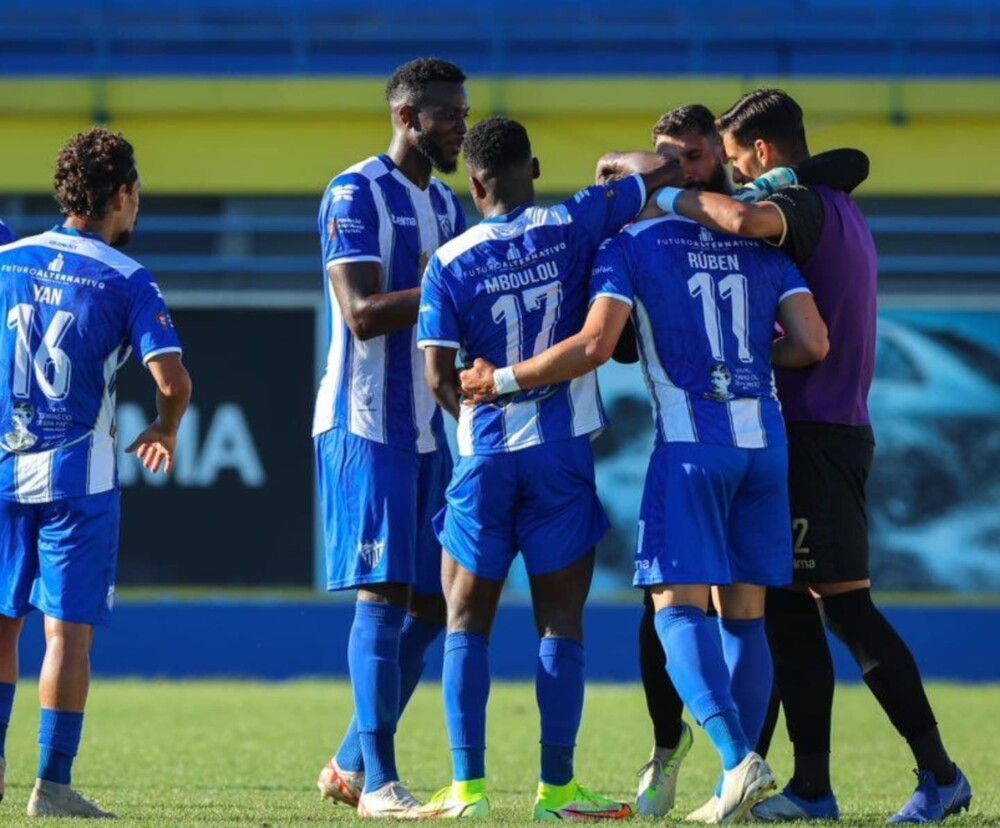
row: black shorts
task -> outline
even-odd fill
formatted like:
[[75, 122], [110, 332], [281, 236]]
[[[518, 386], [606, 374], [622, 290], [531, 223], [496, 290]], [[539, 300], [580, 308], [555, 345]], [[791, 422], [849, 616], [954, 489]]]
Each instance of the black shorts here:
[[818, 423], [788, 423], [787, 428], [789, 444], [789, 479], [794, 551], [794, 583], [804, 585], [869, 579], [869, 547], [865, 487], [872, 466], [874, 451], [874, 436], [871, 428]]

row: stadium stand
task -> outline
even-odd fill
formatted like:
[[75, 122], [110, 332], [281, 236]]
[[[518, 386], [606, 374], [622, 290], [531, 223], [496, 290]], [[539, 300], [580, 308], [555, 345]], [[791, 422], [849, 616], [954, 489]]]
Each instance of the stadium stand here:
[[627, 14], [609, 0], [556, 0], [543, 4], [525, 0], [496, 4], [445, 0], [416, 6], [403, 0], [385, 0], [372, 4], [302, 0], [277, 4], [262, 0], [176, 0], [168, 4], [142, 4], [121, 0], [76, 4], [60, 0], [41, 6], [31, 0], [6, 0], [0, 8], [0, 73], [102, 75], [185, 73], [190, 74], [377, 74], [411, 56], [412, 46], [455, 60], [472, 73], [561, 74], [740, 73], [749, 65], [759, 74], [976, 77], [997, 74], [1000, 69], [1000, 4], [991, 0], [775, 0], [762, 10], [735, 0], [719, 0], [706, 15], [698, 4], [668, 4], [642, 0], [629, 4]]

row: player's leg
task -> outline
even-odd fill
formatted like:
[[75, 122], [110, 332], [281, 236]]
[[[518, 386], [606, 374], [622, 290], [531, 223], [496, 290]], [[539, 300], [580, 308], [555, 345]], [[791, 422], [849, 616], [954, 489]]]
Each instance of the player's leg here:
[[804, 585], [833, 566], [841, 555], [834, 542], [838, 537], [836, 502], [844, 500], [837, 478], [832, 478], [822, 450], [822, 428], [793, 423], [788, 425], [788, 480], [793, 548], [793, 585], [790, 589], [770, 588], [766, 608], [766, 627], [775, 667], [775, 677], [794, 754], [794, 772], [783, 792], [754, 810], [756, 819], [771, 821], [790, 819], [831, 819], [840, 813], [830, 783], [830, 740], [834, 686], [833, 664], [817, 603], [807, 592]]
[[[358, 595], [347, 649], [355, 709], [355, 724], [341, 745], [345, 748], [323, 770], [317, 783], [323, 796], [357, 806], [362, 815], [392, 817], [409, 814], [419, 805], [400, 782], [395, 757], [395, 734], [400, 708], [400, 640], [415, 577], [418, 454], [360, 438], [342, 429], [333, 429], [316, 438], [318, 488], [324, 516], [329, 590], [356, 589]], [[360, 745], [361, 763], [357, 763], [356, 745]]]
[[654, 742], [649, 761], [638, 772], [639, 779], [636, 797], [638, 811], [641, 816], [663, 816], [671, 810], [675, 800], [678, 771], [693, 742], [691, 730], [682, 718], [683, 704], [666, 670], [666, 658], [655, 627], [655, 614], [651, 597], [644, 590], [643, 613], [639, 627], [640, 672], [647, 708], [654, 729]]
[[41, 714], [39, 733], [40, 756], [37, 777], [27, 808], [28, 816], [71, 816], [100, 817], [109, 815], [71, 789], [73, 763], [79, 749], [90, 682], [90, 655], [95, 626], [107, 624], [113, 603], [118, 544], [120, 496], [116, 490], [45, 504], [38, 525], [39, 576], [32, 589], [31, 603], [45, 614], [46, 650], [39, 683]]
[[3, 797], [6, 764], [5, 753], [6, 735], [11, 716], [18, 673], [18, 641], [23, 625], [23, 616], [31, 610], [30, 599], [31, 587], [37, 573], [37, 528], [36, 519], [38, 507], [0, 499], [0, 801]]
[[[445, 449], [420, 455], [417, 488], [417, 509], [414, 528], [417, 540], [416, 553], [416, 576], [399, 639], [400, 696], [399, 706], [401, 717], [423, 673], [427, 649], [438, 639], [445, 627], [446, 609], [441, 589], [441, 550], [432, 525], [434, 517], [444, 506], [444, 495], [452, 472], [450, 451]], [[352, 716], [349, 726], [335, 755], [322, 770], [318, 781], [321, 797], [354, 805], [364, 785], [364, 763], [356, 716]]]
[[910, 801], [889, 821], [897, 823], [939, 821], [969, 806], [972, 795], [971, 786], [945, 748], [915, 660], [907, 645], [872, 601], [870, 585], [826, 584], [816, 587], [822, 596], [827, 626], [847, 646], [861, 669], [864, 680], [896, 729], [909, 744], [917, 765], [918, 786]]
[[710, 803], [701, 816], [708, 820], [739, 818], [773, 786], [773, 777], [746, 738], [731, 691], [731, 681], [718, 636], [704, 613], [709, 601], [709, 584], [728, 584], [733, 581], [727, 545], [728, 510], [748, 464], [744, 451], [709, 445], [675, 443], [658, 446], [651, 457], [640, 513], [640, 540], [637, 551], [635, 584], [650, 589], [656, 610], [656, 627], [667, 656], [667, 669], [680, 696], [719, 752], [725, 774], [741, 779], [739, 798], [732, 799], [733, 783], [726, 788], [726, 799]]
[[534, 447], [517, 453], [521, 501], [517, 522], [517, 544], [523, 555], [530, 580], [536, 625], [540, 637], [536, 675], [536, 695], [541, 721], [541, 755], [538, 792], [534, 812], [535, 819], [581, 818], [614, 819], [630, 815], [631, 807], [591, 792], [576, 781], [573, 763], [576, 738], [582, 716], [584, 683], [583, 611], [593, 575], [595, 546], [610, 525], [596, 492], [593, 455], [589, 438], [582, 437]]
[[513, 522], [518, 496], [514, 455], [502, 454], [459, 458], [447, 495], [447, 506], [435, 523], [444, 552], [442, 559], [442, 581], [448, 613], [442, 679], [446, 719], [453, 764], [453, 783], [437, 792], [421, 810], [423, 818], [483, 817], [489, 814], [485, 775], [486, 713], [490, 685], [488, 639], [504, 581], [516, 551]]

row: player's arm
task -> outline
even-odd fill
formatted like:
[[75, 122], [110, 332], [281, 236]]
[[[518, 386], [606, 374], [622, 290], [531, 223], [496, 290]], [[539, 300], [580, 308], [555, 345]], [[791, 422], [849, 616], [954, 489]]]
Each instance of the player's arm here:
[[778, 309], [778, 321], [785, 334], [772, 342], [772, 364], [783, 368], [797, 368], [806, 367], [824, 359], [829, 352], [829, 344], [827, 327], [819, 312], [811, 293], [803, 289], [785, 296], [780, 303]]
[[148, 470], [156, 474], [162, 466], [164, 473], [168, 473], [173, 463], [178, 433], [183, 416], [189, 405], [192, 389], [190, 375], [184, 366], [179, 353], [163, 353], [149, 358], [146, 364], [156, 385], [156, 399], [157, 419], [142, 432], [125, 451], [134, 453]]
[[426, 383], [440, 406], [457, 420], [460, 410], [460, 391], [456, 360], [457, 349], [446, 347], [425, 345], [423, 349], [425, 362], [424, 375]]
[[362, 341], [410, 328], [417, 322], [420, 294], [419, 287], [400, 291], [382, 292], [380, 288], [382, 281], [382, 265], [378, 262], [356, 261], [345, 263], [332, 263], [327, 268], [333, 291], [345, 321], [355, 338]]
[[642, 180], [646, 193], [652, 193], [661, 187], [679, 186], [684, 182], [678, 158], [655, 153], [638, 151], [634, 152], [615, 152], [607, 153], [598, 160], [595, 180], [600, 185], [630, 175], [637, 174]]
[[631, 314], [631, 306], [622, 301], [601, 295], [593, 302], [581, 331], [530, 359], [505, 368], [497, 369], [485, 360], [476, 359], [473, 366], [460, 374], [463, 395], [472, 403], [487, 402], [502, 394], [565, 382], [593, 371], [611, 358], [622, 331]]

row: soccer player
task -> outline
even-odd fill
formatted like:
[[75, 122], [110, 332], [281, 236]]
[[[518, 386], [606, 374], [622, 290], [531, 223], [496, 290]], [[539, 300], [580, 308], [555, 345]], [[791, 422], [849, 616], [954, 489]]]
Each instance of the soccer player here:
[[[784, 792], [755, 809], [754, 815], [763, 820], [835, 819], [840, 815], [828, 772], [834, 673], [822, 622], [845, 643], [860, 667], [864, 679], [900, 735], [908, 742], [917, 763], [918, 784], [914, 795], [890, 821], [895, 823], [936, 822], [969, 806], [972, 794], [969, 782], [945, 750], [914, 659], [904, 641], [871, 601], [865, 489], [875, 446], [866, 402], [874, 366], [877, 258], [871, 233], [858, 206], [846, 195], [826, 188], [794, 186], [781, 190], [759, 205], [743, 205], [711, 193], [667, 193], [663, 197], [677, 212], [713, 228], [771, 241], [801, 266], [831, 333], [830, 359], [806, 370], [777, 370], [776, 379], [789, 434], [790, 489], [795, 543], [795, 590], [770, 590], [767, 601], [767, 622], [789, 734], [795, 750], [795, 772]], [[740, 178], [749, 179], [780, 165], [798, 164], [809, 157], [801, 107], [783, 91], [763, 89], [745, 95], [718, 120], [725, 150]]]
[[17, 237], [11, 229], [0, 219], [0, 245], [4, 245], [16, 241]]
[[[677, 155], [684, 177], [684, 188], [734, 195], [742, 200], [759, 200], [785, 183], [796, 181], [822, 183], [850, 192], [867, 177], [868, 161], [863, 152], [851, 149], [833, 150], [803, 161], [795, 170], [781, 167], [768, 171], [739, 191], [733, 189], [725, 168], [721, 138], [715, 126], [715, 117], [706, 107], [696, 104], [677, 108], [663, 115], [651, 130], [654, 149]], [[679, 768], [691, 745], [690, 730], [681, 718], [683, 705], [665, 670], [665, 656], [655, 629], [655, 611], [648, 591], [644, 595], [644, 611], [639, 629], [640, 669], [648, 709], [654, 728], [654, 744], [649, 761], [640, 769], [636, 804], [641, 815], [664, 816], [673, 806]], [[773, 698], [759, 733], [747, 733], [758, 754], [765, 756], [777, 715], [777, 698]], [[750, 639], [760, 631], [723, 621], [722, 634], [731, 646], [738, 646], [743, 638]], [[711, 802], [689, 816], [690, 820], [714, 816], [715, 802]], [[616, 350], [616, 360], [625, 342], [635, 340], [630, 322]]]
[[[634, 583], [649, 590], [656, 610], [655, 624], [675, 687], [720, 754], [724, 770], [714, 822], [740, 821], [774, 785], [773, 773], [752, 748], [750, 737], [766, 709], [772, 670], [763, 627], [764, 587], [790, 580], [792, 551], [788, 504], [785, 432], [771, 381], [771, 361], [795, 367], [823, 358], [827, 348], [825, 327], [797, 268], [776, 251], [704, 230], [692, 222], [668, 217], [637, 222], [603, 245], [594, 262], [589, 313], [580, 332], [529, 359], [497, 369], [481, 358], [461, 376], [463, 390], [473, 402], [490, 401], [502, 393], [523, 393], [587, 374], [609, 358], [630, 313], [634, 313], [642, 364], [652, 396], [656, 427], [656, 447], [650, 461], [640, 515]], [[733, 646], [721, 648], [705, 617], [712, 584], [725, 631], [730, 627]], [[776, 316], [786, 333], [771, 346]]]
[[483, 357], [503, 366], [540, 352], [578, 330], [585, 314], [590, 265], [598, 244], [640, 213], [649, 190], [677, 177], [676, 166], [659, 157], [648, 172], [605, 186], [589, 187], [555, 208], [534, 207], [534, 180], [541, 174], [525, 128], [514, 120], [494, 116], [476, 125], [466, 138], [464, 153], [474, 201], [484, 221], [440, 249], [432, 258], [423, 280], [418, 343], [425, 351], [427, 380], [441, 405], [458, 420], [459, 458], [447, 495], [447, 507], [435, 522], [444, 550], [443, 578], [449, 614], [443, 677], [446, 714], [453, 760], [453, 782], [422, 809], [426, 817], [486, 816], [489, 812], [485, 778], [485, 722], [489, 689], [488, 642], [502, 588], [512, 560], [520, 550], [530, 579], [539, 643], [536, 690], [541, 719], [541, 770], [534, 815], [536, 819], [621, 819], [631, 814], [630, 806], [593, 793], [574, 779], [574, 743], [582, 716], [584, 681], [582, 614], [594, 568], [594, 546], [610, 525], [595, 490], [591, 436], [607, 425], [593, 372], [526, 393], [505, 394], [497, 404], [475, 408], [460, 406], [455, 359], [460, 350], [465, 360]]
[[[181, 361], [181, 346], [159, 288], [143, 266], [119, 251], [131, 237], [139, 208], [141, 185], [132, 147], [121, 135], [97, 128], [73, 137], [60, 151], [55, 172], [55, 196], [66, 219], [62, 226], [0, 248], [0, 316], [6, 323], [0, 331], [0, 688], [0, 757], [10, 716], [18, 670], [17, 645], [25, 614], [34, 608], [45, 614], [46, 651], [39, 686], [41, 708], [39, 768], [27, 807], [28, 816], [111, 817], [70, 787], [72, 765], [79, 746], [90, 679], [89, 655], [95, 627], [108, 623], [113, 604], [118, 546], [120, 497], [115, 462], [115, 375], [133, 350], [150, 372], [156, 386], [157, 419], [128, 446], [151, 472], [170, 471], [179, 427], [190, 397], [191, 381]], [[0, 795], [3, 791], [4, 759], [0, 758]]]
[[465, 133], [468, 103], [462, 70], [445, 60], [419, 59], [399, 67], [385, 86], [394, 133], [387, 153], [364, 160], [335, 177], [326, 190], [319, 212], [330, 336], [326, 370], [317, 395], [313, 431], [326, 547], [328, 590], [357, 590], [357, 602], [347, 650], [356, 710], [339, 749], [317, 779], [322, 797], [356, 806], [363, 817], [412, 816], [419, 804], [400, 782], [395, 761], [394, 735], [398, 719], [423, 672], [425, 652], [444, 627], [440, 548], [430, 522], [442, 505], [452, 465], [440, 410], [422, 380], [422, 358], [415, 345], [420, 276], [433, 251], [465, 228], [464, 214], [454, 192], [432, 176], [432, 170], [454, 173]]

